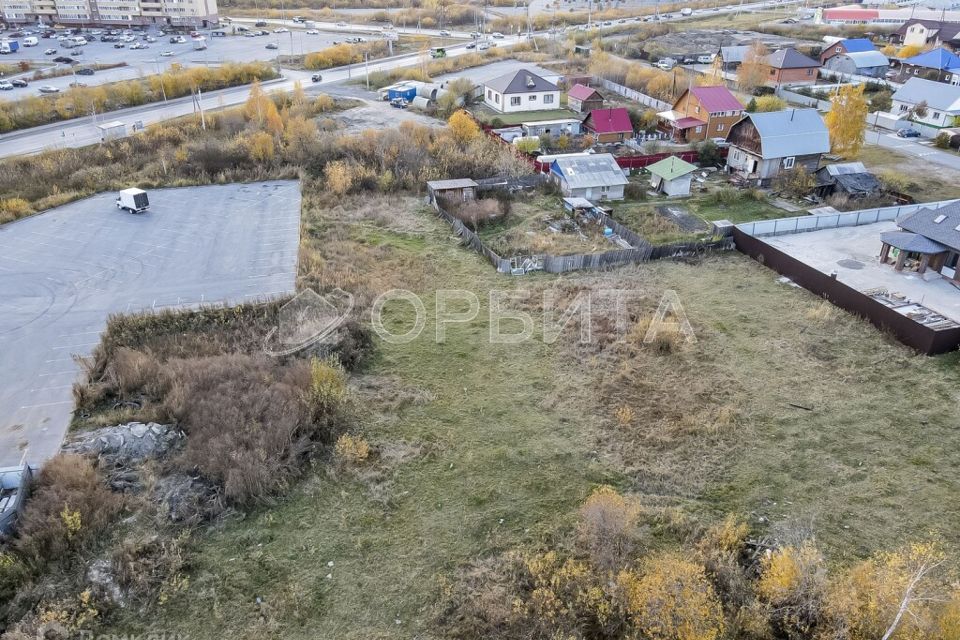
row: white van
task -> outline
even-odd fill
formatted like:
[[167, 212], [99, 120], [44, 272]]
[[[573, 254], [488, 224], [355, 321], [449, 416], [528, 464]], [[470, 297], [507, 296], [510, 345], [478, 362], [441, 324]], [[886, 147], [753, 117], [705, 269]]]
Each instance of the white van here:
[[25, 37], [22, 42], [23, 46], [27, 47], [31, 47], [39, 45], [39, 39], [36, 37]]
[[712, 55], [700, 55], [696, 58], [697, 64], [710, 64], [713, 62], [714, 56]]

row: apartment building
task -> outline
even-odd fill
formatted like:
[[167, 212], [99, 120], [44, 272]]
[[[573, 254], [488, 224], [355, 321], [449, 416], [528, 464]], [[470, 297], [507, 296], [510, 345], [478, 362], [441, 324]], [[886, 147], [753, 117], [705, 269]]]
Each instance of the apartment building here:
[[218, 11], [216, 0], [0, 0], [3, 21], [9, 24], [33, 24], [83, 26], [145, 26], [154, 25], [161, 26], [206, 27], [218, 24]]

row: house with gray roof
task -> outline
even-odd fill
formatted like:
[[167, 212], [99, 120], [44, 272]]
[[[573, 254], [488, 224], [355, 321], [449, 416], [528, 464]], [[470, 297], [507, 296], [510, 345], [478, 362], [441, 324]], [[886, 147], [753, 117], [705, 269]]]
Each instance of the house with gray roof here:
[[[916, 77], [912, 77], [893, 94], [891, 112], [896, 115], [908, 115], [912, 120], [932, 127], [945, 128], [960, 126], [960, 86], [956, 86]], [[917, 106], [924, 104], [927, 109], [918, 111]]]
[[801, 53], [795, 49], [788, 47], [769, 54], [763, 61], [763, 66], [766, 72], [765, 84], [769, 86], [779, 86], [783, 84], [814, 84], [818, 77], [818, 71], [821, 66], [820, 62]]
[[896, 271], [911, 270], [923, 275], [929, 270], [939, 273], [960, 285], [960, 277], [957, 272], [958, 259], [960, 259], [960, 200], [936, 209], [924, 208], [903, 216], [896, 221], [901, 230], [881, 233], [882, 247], [880, 257], [880, 263], [893, 263]]
[[560, 91], [557, 85], [526, 69], [517, 70], [484, 82], [484, 103], [496, 111], [503, 113], [512, 113], [556, 109], [560, 109]]
[[555, 156], [550, 168], [550, 175], [560, 186], [565, 197], [580, 197], [591, 201], [620, 200], [624, 199], [624, 186], [629, 182], [612, 154], [566, 154]]
[[870, 51], [860, 51], [837, 54], [828, 58], [824, 64], [824, 68], [846, 75], [856, 75], [877, 78], [883, 78], [889, 70], [889, 60], [881, 51], [872, 50]]
[[759, 185], [765, 185], [782, 172], [802, 166], [811, 173], [817, 172], [822, 155], [830, 150], [829, 132], [817, 109], [805, 108], [761, 113], [746, 113], [744, 118], [732, 126], [726, 139], [730, 146], [726, 163], [727, 171]]

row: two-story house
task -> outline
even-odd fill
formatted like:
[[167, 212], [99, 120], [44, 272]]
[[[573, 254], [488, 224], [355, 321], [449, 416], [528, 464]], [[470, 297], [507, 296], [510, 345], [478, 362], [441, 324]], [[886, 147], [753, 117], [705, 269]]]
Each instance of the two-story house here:
[[731, 126], [741, 119], [744, 107], [736, 97], [724, 86], [698, 86], [689, 88], [676, 101], [671, 110], [657, 113], [660, 120], [660, 129], [670, 134], [672, 139], [678, 142], [694, 142], [716, 137], [725, 138]]
[[730, 147], [726, 162], [728, 172], [736, 174], [754, 184], [765, 185], [782, 172], [804, 166], [812, 175], [818, 168], [822, 155], [830, 151], [829, 132], [822, 118], [816, 109], [806, 108], [760, 113], [746, 113], [743, 119], [732, 127], [727, 137]]
[[960, 126], [960, 86], [946, 84], [913, 76], [893, 94], [891, 112], [896, 115], [904, 115], [917, 122], [931, 127], [944, 128]]

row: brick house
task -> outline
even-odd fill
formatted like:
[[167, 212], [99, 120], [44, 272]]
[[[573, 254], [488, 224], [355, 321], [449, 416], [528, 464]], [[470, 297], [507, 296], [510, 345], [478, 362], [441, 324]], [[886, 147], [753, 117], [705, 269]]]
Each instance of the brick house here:
[[792, 48], [786, 48], [768, 55], [763, 66], [767, 70], [765, 84], [769, 86], [778, 86], [782, 84], [812, 84], [816, 82], [821, 64], [817, 61], [803, 54]]
[[591, 111], [583, 122], [582, 128], [595, 136], [597, 143], [611, 143], [622, 142], [634, 134], [633, 128], [627, 108], [596, 109]]
[[724, 86], [700, 86], [688, 88], [677, 100], [671, 110], [658, 113], [661, 130], [670, 134], [672, 139], [678, 142], [694, 142], [716, 137], [725, 138], [731, 126], [741, 119], [744, 107], [736, 97]]

